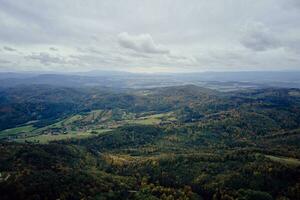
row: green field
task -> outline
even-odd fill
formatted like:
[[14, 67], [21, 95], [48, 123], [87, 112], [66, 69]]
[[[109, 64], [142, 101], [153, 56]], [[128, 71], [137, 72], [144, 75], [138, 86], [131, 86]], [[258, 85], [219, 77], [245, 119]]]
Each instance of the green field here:
[[47, 126], [39, 128], [34, 128], [33, 125], [28, 125], [11, 129], [8, 129], [0, 132], [0, 138], [6, 138], [9, 136], [13, 136], [17, 135], [21, 133], [26, 133], [26, 137], [22, 138], [11, 139], [18, 142], [30, 142], [47, 143], [51, 141], [70, 139], [74, 138], [79, 139], [96, 135], [117, 128], [126, 124], [153, 125], [158, 125], [164, 122], [171, 122], [176, 121], [176, 119], [173, 112], [164, 113], [156, 114], [144, 113], [142, 117], [137, 117], [132, 113], [123, 113], [121, 112], [116, 114], [120, 116], [119, 120], [115, 120], [116, 115], [113, 115], [111, 111], [94, 110], [87, 113], [74, 115]]
[[127, 123], [132, 124], [149, 125], [153, 125], [158, 124], [162, 122], [176, 121], [175, 120], [177, 119], [173, 116], [171, 115], [174, 113], [170, 112], [168, 113], [163, 113], [150, 115], [143, 117], [138, 118], [130, 120], [126, 120]]
[[28, 125], [26, 126], [22, 126], [10, 129], [7, 129], [0, 132], [0, 138], [5, 138], [11, 136], [15, 136], [21, 133], [25, 133], [30, 132], [35, 129], [32, 125]]
[[281, 157], [269, 155], [266, 155], [266, 157], [273, 161], [278, 162], [285, 165], [295, 166], [296, 167], [300, 166], [300, 160], [293, 158], [285, 157]]
[[56, 135], [46, 134], [29, 137], [22, 139], [17, 139], [14, 141], [19, 142], [30, 142], [39, 143], [43, 144], [48, 143], [52, 141], [56, 141], [70, 139], [79, 139], [97, 136], [99, 135], [107, 132], [111, 130], [109, 129], [105, 129], [101, 130], [97, 130], [92, 133], [91, 131], [83, 132], [72, 132], [65, 134], [60, 134]]
[[[100, 114], [104, 112], [97, 110], [89, 113], [86, 116], [77, 114], [66, 119], [60, 121], [51, 125], [38, 129], [34, 130], [34, 132], [31, 132], [29, 137], [20, 139], [16, 139], [15, 141], [20, 142], [26, 142], [24, 141], [30, 142], [43, 143], [48, 143], [52, 141], [64, 140], [69, 139], [80, 139], [90, 137], [104, 133], [111, 130], [110, 128], [100, 129], [94, 129], [99, 124], [95, 123], [90, 123], [91, 129], [87, 131], [69, 131], [68, 133], [52, 134], [39, 134], [43, 131], [48, 130], [52, 128], [62, 128], [66, 126], [73, 126], [77, 127], [76, 123], [84, 121], [88, 118], [92, 121], [95, 117], [99, 117]], [[116, 128], [123, 125], [128, 124], [154, 125], [166, 121], [175, 120], [171, 113], [163, 113], [159, 114], [155, 114], [142, 117], [134, 119], [118, 121], [117, 125], [111, 126]], [[109, 124], [113, 122], [112, 118], [107, 118], [103, 124]], [[30, 132], [31, 130], [27, 131]]]

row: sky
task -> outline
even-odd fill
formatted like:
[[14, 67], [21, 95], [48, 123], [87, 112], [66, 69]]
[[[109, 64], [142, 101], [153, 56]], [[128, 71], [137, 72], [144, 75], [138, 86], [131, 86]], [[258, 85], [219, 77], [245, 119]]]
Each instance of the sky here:
[[58, 1], [48, 0], [0, 0], [0, 71], [53, 71], [66, 72], [100, 70], [109, 71], [113, 70], [135, 72], [194, 72], [213, 71], [300, 70], [300, 0], [134, 0], [62, 0]]

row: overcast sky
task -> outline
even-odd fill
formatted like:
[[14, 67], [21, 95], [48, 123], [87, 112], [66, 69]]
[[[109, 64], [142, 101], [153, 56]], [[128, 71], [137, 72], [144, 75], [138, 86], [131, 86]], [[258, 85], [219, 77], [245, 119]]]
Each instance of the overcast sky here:
[[117, 70], [135, 72], [174, 72], [264, 70], [300, 70], [300, 0], [134, 0], [0, 0], [0, 71], [44, 71], [78, 71], [101, 70]]

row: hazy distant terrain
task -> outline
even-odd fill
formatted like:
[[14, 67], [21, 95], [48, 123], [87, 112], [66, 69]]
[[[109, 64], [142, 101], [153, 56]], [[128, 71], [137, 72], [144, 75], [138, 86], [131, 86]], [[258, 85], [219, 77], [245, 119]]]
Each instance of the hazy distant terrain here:
[[90, 72], [63, 74], [31, 73], [0, 73], [0, 87], [11, 87], [20, 85], [43, 84], [57, 86], [75, 87], [96, 86], [119, 88], [151, 88], [155, 87], [168, 86], [192, 84], [220, 90], [234, 90], [244, 88], [258, 88], [271, 87], [294, 88], [300, 88], [300, 83], [299, 79], [300, 75], [300, 71], [284, 72], [286, 71], [278, 72], [213, 72], [178, 74], [143, 74], [123, 72], [95, 71]]

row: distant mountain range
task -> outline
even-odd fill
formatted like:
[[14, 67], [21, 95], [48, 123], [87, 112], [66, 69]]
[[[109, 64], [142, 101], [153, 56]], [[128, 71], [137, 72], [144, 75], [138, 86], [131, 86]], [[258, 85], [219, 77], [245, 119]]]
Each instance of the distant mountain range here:
[[32, 72], [24, 72], [16, 73], [14, 72], [0, 73], [0, 87], [13, 87], [19, 85], [24, 85], [41, 84], [58, 86], [75, 87], [98, 86], [121, 88], [145, 88], [191, 84], [209, 87], [216, 89], [228, 89], [230, 90], [240, 88], [278, 87], [293, 88], [300, 88], [300, 71], [259, 71], [237, 72], [214, 72], [192, 73], [165, 73], [159, 74], [135, 73], [112, 71], [89, 71], [91, 72], [71, 73], [54, 73]]

